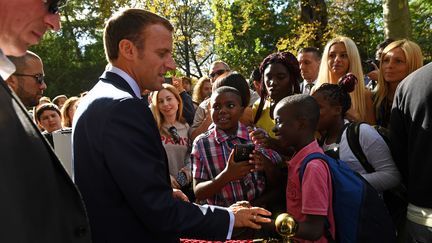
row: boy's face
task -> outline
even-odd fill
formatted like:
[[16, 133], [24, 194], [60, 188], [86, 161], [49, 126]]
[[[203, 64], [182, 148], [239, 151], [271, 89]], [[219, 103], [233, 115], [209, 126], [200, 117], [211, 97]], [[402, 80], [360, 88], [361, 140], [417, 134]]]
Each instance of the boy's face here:
[[219, 94], [213, 94], [211, 97], [211, 117], [217, 128], [222, 130], [229, 134], [236, 134], [238, 126], [238, 122], [240, 118], [243, 113], [244, 109], [241, 104], [241, 97], [234, 93], [230, 92], [226, 92]]
[[300, 132], [301, 131], [299, 122], [294, 115], [293, 107], [289, 105], [284, 107], [276, 107], [274, 113], [275, 123], [275, 127], [272, 129], [276, 136], [278, 136], [281, 142], [283, 147], [295, 146], [300, 137], [301, 137]]
[[340, 117], [341, 108], [331, 105], [329, 101], [325, 99], [324, 95], [320, 93], [314, 93], [313, 96], [317, 102], [319, 106], [320, 110], [320, 116], [317, 128], [318, 131], [323, 132], [321, 131], [326, 131], [334, 125]]
[[40, 116], [40, 119], [39, 124], [49, 133], [61, 129], [61, 119], [59, 115], [56, 111], [52, 110], [44, 110]]

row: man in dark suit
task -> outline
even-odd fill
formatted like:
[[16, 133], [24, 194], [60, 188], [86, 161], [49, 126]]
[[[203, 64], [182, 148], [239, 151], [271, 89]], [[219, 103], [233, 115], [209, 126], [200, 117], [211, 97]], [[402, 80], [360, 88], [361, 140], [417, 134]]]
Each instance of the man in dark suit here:
[[317, 48], [311, 47], [301, 48], [298, 54], [298, 60], [302, 78], [304, 79], [302, 83], [300, 83], [300, 90], [302, 94], [310, 94], [311, 91], [317, 80], [321, 58], [321, 54]]
[[162, 88], [165, 73], [176, 68], [172, 55], [172, 36], [173, 28], [169, 21], [155, 14], [139, 9], [129, 9], [119, 13], [110, 19], [105, 27], [104, 40], [106, 55], [110, 64], [98, 83], [82, 100], [76, 112], [73, 127], [73, 139], [75, 178], [87, 206], [94, 242], [178, 242], [180, 237], [226, 240], [230, 238], [233, 226], [259, 228], [258, 222], [271, 222], [267, 217], [269, 212], [260, 208], [252, 208], [230, 209], [196, 205], [178, 199], [179, 196], [183, 198], [185, 194], [173, 194], [173, 190], [170, 186], [167, 159], [155, 122], [146, 100], [140, 98], [143, 90], [158, 90]]
[[48, 143], [43, 137], [33, 122], [20, 100], [23, 97], [27, 104], [29, 97], [18, 96], [12, 91], [4, 81], [15, 72], [15, 67], [4, 55], [21, 56], [25, 54], [29, 45], [37, 43], [47, 29], [59, 30], [58, 0], [49, 2], [29, 0], [0, 0], [0, 64], [0, 196], [0, 242], [49, 242], [56, 243], [61, 242], [82, 243], [91, 241], [89, 226], [81, 196]]

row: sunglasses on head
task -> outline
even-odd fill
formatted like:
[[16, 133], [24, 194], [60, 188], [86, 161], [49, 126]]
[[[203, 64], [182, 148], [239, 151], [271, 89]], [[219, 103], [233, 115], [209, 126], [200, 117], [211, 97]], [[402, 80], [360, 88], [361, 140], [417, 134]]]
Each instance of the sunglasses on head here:
[[210, 76], [212, 78], [214, 78], [216, 75], [219, 76], [225, 73], [227, 71], [223, 69], [220, 70], [218, 70], [216, 71], [211, 73]]
[[54, 14], [56, 14], [61, 10], [59, 9], [65, 5], [66, 5], [67, 0], [43, 0], [41, 1], [45, 2], [43, 3], [48, 5], [48, 9], [49, 13]]
[[176, 127], [172, 126], [169, 128], [168, 129], [168, 130], [175, 143], [175, 144], [179, 144], [180, 142], [180, 137], [177, 131]]
[[17, 76], [32, 77], [40, 84], [43, 84], [41, 83], [45, 82], [45, 76], [42, 74], [36, 74], [32, 75], [30, 74], [26, 74], [14, 73], [13, 75]]

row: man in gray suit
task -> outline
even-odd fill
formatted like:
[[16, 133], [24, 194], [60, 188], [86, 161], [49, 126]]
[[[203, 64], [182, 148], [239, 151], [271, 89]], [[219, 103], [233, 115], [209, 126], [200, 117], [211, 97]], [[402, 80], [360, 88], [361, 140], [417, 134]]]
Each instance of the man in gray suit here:
[[19, 97], [10, 89], [4, 80], [8, 79], [15, 71], [15, 65], [8, 60], [5, 55], [22, 56], [26, 54], [27, 48], [31, 45], [37, 44], [48, 29], [58, 30], [60, 28], [58, 8], [61, 2], [56, 0], [0, 0], [0, 55], [0, 193], [2, 197], [0, 201], [0, 242], [91, 242], [90, 230], [84, 206], [78, 191], [63, 168], [60, 162], [29, 116]]

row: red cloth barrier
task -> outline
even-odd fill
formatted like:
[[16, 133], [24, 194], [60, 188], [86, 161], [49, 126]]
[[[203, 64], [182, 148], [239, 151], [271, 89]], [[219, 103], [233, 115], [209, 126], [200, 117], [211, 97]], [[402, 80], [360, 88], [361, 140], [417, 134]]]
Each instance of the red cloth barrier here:
[[[180, 239], [180, 242], [183, 243], [223, 243], [222, 241], [210, 241], [204, 240], [186, 239]], [[250, 240], [229, 240], [227, 241], [223, 242], [225, 243], [251, 243], [254, 241]]]

